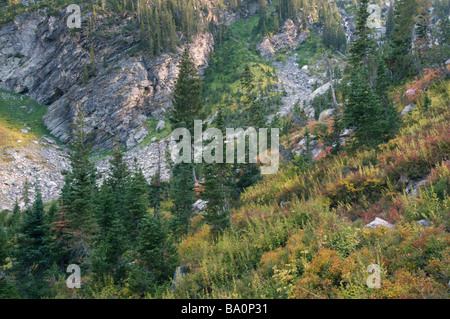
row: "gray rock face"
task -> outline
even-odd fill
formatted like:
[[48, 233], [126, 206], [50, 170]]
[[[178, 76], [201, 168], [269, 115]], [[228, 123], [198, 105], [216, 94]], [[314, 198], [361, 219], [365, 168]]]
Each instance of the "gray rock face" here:
[[8, 161], [0, 161], [0, 211], [4, 209], [11, 211], [15, 201], [17, 199], [21, 208], [25, 207], [22, 199], [24, 185], [27, 180], [30, 184], [29, 195], [31, 201], [34, 196], [36, 183], [39, 184], [44, 202], [54, 199], [61, 189], [63, 184], [63, 176], [61, 172], [69, 169], [68, 161], [65, 156], [66, 151], [55, 146], [42, 142], [41, 144], [29, 143], [21, 148], [5, 150], [3, 156], [9, 157]]
[[[71, 125], [80, 105], [87, 118], [87, 129], [92, 135], [92, 141], [96, 149], [107, 150], [112, 148], [117, 138], [121, 146], [130, 148], [141, 142], [147, 133], [142, 127], [148, 117], [161, 117], [170, 104], [171, 96], [178, 73], [178, 64], [182, 47], [176, 54], [165, 54], [153, 59], [147, 56], [129, 57], [127, 52], [138, 44], [138, 38], [123, 31], [127, 19], [111, 26], [106, 24], [108, 19], [98, 16], [94, 18], [98, 34], [104, 32], [107, 36], [94, 36], [90, 39], [84, 28], [70, 30], [66, 24], [67, 14], [62, 11], [59, 17], [48, 16], [44, 13], [32, 13], [19, 15], [13, 23], [2, 27], [0, 31], [0, 88], [19, 93], [25, 93], [41, 104], [50, 105], [48, 112], [43, 120], [52, 133], [65, 143], [71, 140]], [[208, 64], [207, 58], [214, 45], [213, 37], [210, 33], [197, 34], [189, 47], [194, 62], [202, 72]], [[94, 48], [96, 75], [90, 78], [85, 86], [82, 82], [82, 76], [85, 65], [90, 65], [90, 46]], [[106, 57], [107, 67], [103, 65], [103, 57]], [[82, 17], [82, 21], [87, 21], [89, 15]]]
[[281, 28], [280, 32], [273, 36], [264, 38], [258, 45], [257, 48], [260, 52], [263, 57], [268, 60], [273, 60], [275, 56], [274, 52], [282, 49], [288, 49], [292, 48], [301, 44], [306, 40], [307, 36], [307, 32], [301, 32], [298, 26], [294, 24], [292, 20], [288, 19]]
[[[282, 98], [283, 104], [280, 109], [280, 116], [287, 116], [294, 107], [297, 102], [301, 103], [307, 100], [313, 89], [313, 83], [317, 80], [308, 75], [308, 71], [304, 69], [300, 69], [298, 64], [296, 61], [297, 55], [293, 55], [288, 57], [285, 62], [280, 62], [274, 61], [272, 65], [277, 69], [279, 81], [285, 89], [287, 95]], [[308, 116], [314, 115], [314, 110], [306, 105], [303, 106]]]

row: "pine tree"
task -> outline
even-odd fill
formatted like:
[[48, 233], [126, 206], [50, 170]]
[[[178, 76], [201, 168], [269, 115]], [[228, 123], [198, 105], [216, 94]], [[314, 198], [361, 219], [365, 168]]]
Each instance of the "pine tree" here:
[[20, 235], [18, 238], [17, 247], [15, 253], [16, 262], [13, 266], [13, 270], [23, 295], [28, 298], [39, 298], [45, 296], [45, 284], [44, 273], [49, 267], [48, 231], [48, 225], [45, 224], [45, 218], [44, 205], [41, 194], [40, 189], [36, 186], [36, 193], [33, 205], [30, 209], [26, 211], [24, 218], [20, 227]]
[[368, 11], [368, 4], [369, 0], [361, 0], [358, 8], [356, 22], [356, 28], [355, 33], [356, 39], [351, 43], [349, 51], [350, 53], [350, 62], [353, 67], [357, 68], [361, 66], [368, 66], [369, 62], [369, 56], [375, 45], [373, 40], [370, 35], [370, 30], [367, 26], [367, 20], [370, 15]]
[[389, 7], [387, 19], [386, 24], [386, 36], [389, 40], [390, 39], [392, 32], [392, 31], [394, 28], [394, 4], [391, 2]]
[[97, 226], [94, 219], [95, 211], [95, 201], [97, 189], [96, 180], [96, 169], [90, 159], [91, 145], [87, 142], [88, 136], [86, 132], [86, 124], [83, 113], [79, 106], [73, 129], [73, 139], [71, 143], [72, 151], [68, 157], [70, 162], [71, 172], [65, 172], [65, 183], [62, 190], [63, 209], [66, 213], [66, 217], [69, 221], [69, 227], [73, 233], [72, 239], [73, 257], [77, 259], [85, 257], [89, 255], [89, 250], [92, 244], [93, 236]]
[[259, 0], [259, 19], [258, 28], [257, 28], [262, 35], [265, 36], [267, 33], [268, 32], [267, 27], [267, 19], [268, 21], [267, 14], [267, 0]]
[[254, 83], [254, 76], [250, 68], [250, 64], [246, 64], [243, 75], [241, 80], [243, 93], [244, 93], [243, 100], [243, 109], [247, 115], [247, 125], [256, 129], [264, 127], [266, 120], [264, 114], [263, 107], [260, 100], [257, 98], [256, 91], [256, 87]]
[[187, 128], [193, 137], [194, 120], [199, 119], [199, 116], [202, 109], [201, 97], [202, 87], [201, 79], [198, 73], [198, 71], [190, 56], [189, 50], [186, 48], [183, 53], [179, 66], [179, 73], [175, 87], [173, 98], [173, 111], [170, 120], [173, 129], [180, 128]]
[[27, 177], [23, 185], [22, 196], [21, 200], [22, 200], [25, 206], [25, 207], [29, 207], [28, 206], [30, 202], [30, 184], [28, 180], [28, 178]]
[[412, 51], [411, 53], [414, 25], [414, 20], [417, 10], [416, 0], [398, 0], [396, 3], [396, 7], [394, 11], [394, 28], [391, 34], [390, 48], [389, 65], [395, 79], [400, 80], [408, 76], [412, 75]]
[[172, 211], [174, 217], [172, 226], [175, 232], [180, 235], [185, 234], [189, 231], [190, 218], [192, 217], [194, 200], [194, 183], [192, 174], [193, 170], [193, 164], [180, 163], [175, 165], [172, 172], [173, 176], [172, 179], [171, 192], [170, 196], [174, 203]]
[[[202, 108], [201, 97], [201, 80], [195, 65], [192, 61], [187, 47], [182, 56], [179, 68], [179, 72], [173, 98], [173, 111], [170, 120], [173, 128], [184, 128], [188, 129], [191, 135], [191, 145], [193, 144], [194, 130], [194, 120], [198, 119]], [[175, 215], [173, 226], [180, 234], [186, 233], [189, 228], [189, 221], [192, 215], [192, 206], [194, 203], [194, 183], [192, 174], [194, 167], [192, 163], [180, 163], [175, 165], [172, 172], [173, 176], [172, 178], [171, 197], [174, 202], [173, 214]]]
[[20, 209], [17, 199], [16, 199], [11, 216], [10, 217], [7, 221], [7, 230], [8, 238], [13, 238], [17, 233], [22, 219], [22, 215]]
[[112, 188], [105, 184], [103, 184], [100, 190], [99, 195], [100, 200], [99, 207], [97, 214], [97, 220], [100, 230], [97, 234], [97, 241], [92, 258], [92, 269], [95, 281], [101, 281], [111, 277], [117, 282], [121, 280], [124, 274], [124, 266], [121, 262], [121, 257], [128, 247], [126, 237], [125, 225], [115, 206], [115, 195]]
[[0, 222], [0, 269], [6, 262], [6, 258], [8, 257], [9, 253], [9, 246], [6, 233], [2, 224]]
[[90, 69], [89, 76], [91, 77], [95, 75], [96, 73], [95, 60], [94, 49], [93, 45], [91, 45], [90, 50]]
[[50, 225], [50, 235], [53, 240], [49, 243], [49, 248], [51, 255], [51, 260], [53, 264], [58, 266], [60, 270], [65, 271], [65, 266], [66, 268], [70, 261], [70, 245], [72, 236], [72, 232], [68, 226], [68, 221], [65, 217], [65, 212], [62, 207], [64, 205], [58, 206], [53, 206], [51, 207], [56, 207], [57, 211], [56, 218]]
[[82, 82], [85, 86], [88, 83], [89, 79], [89, 74], [87, 64], [85, 64], [84, 69], [82, 76]]
[[384, 116], [383, 111], [383, 104], [370, 86], [368, 78], [368, 71], [364, 68], [352, 69], [348, 99], [344, 105], [343, 120], [345, 127], [354, 129], [354, 139], [353, 147], [364, 146], [374, 146], [383, 141], [387, 130], [387, 120]]
[[382, 114], [384, 119], [381, 123], [384, 130], [383, 135], [381, 138], [381, 141], [387, 141], [388, 139], [393, 137], [399, 128], [400, 118], [397, 111], [394, 106], [393, 100], [389, 96], [388, 92], [391, 81], [391, 79], [388, 73], [385, 61], [382, 55], [378, 53], [376, 68], [377, 75], [376, 78], [376, 83], [374, 87], [375, 94], [382, 104]]
[[161, 180], [160, 175], [158, 170], [154, 176], [153, 176], [150, 185], [149, 183], [149, 187], [148, 196], [149, 206], [154, 209], [156, 215], [157, 214], [158, 214], [161, 202], [162, 202], [163, 198], [162, 198], [164, 190], [164, 186], [162, 181]]
[[171, 244], [164, 226], [159, 217], [148, 212], [141, 221], [141, 230], [138, 238], [137, 239], [137, 251], [139, 254], [139, 261], [152, 275], [159, 283], [164, 282], [169, 276], [173, 274], [173, 267], [174, 269], [173, 259], [175, 251]]
[[[204, 177], [205, 181], [202, 184], [204, 190], [202, 191], [201, 198], [207, 202], [205, 221], [212, 226], [213, 233], [217, 234], [229, 226], [229, 211], [227, 201], [230, 172], [226, 163], [211, 163], [209, 164], [205, 164], [204, 173]], [[224, 120], [222, 114], [222, 109], [219, 109], [216, 121], [216, 127], [225, 135], [225, 129]], [[223, 154], [226, 154], [225, 148], [224, 144]]]
[[134, 168], [128, 190], [128, 206], [127, 208], [130, 218], [129, 222], [132, 229], [130, 230], [133, 240], [136, 236], [137, 230], [140, 219], [147, 213], [149, 209], [148, 194], [148, 183], [141, 169], [137, 166], [136, 159], [135, 161]]

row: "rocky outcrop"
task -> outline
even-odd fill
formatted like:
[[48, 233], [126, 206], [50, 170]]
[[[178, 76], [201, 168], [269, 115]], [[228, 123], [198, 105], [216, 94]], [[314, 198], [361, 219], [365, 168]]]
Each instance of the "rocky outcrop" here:
[[[5, 210], [11, 211], [17, 198], [20, 208], [24, 208], [23, 191], [26, 181], [30, 183], [29, 196], [30, 200], [34, 199], [35, 186], [39, 186], [44, 202], [56, 199], [59, 195], [64, 183], [62, 172], [71, 170], [67, 156], [69, 151], [66, 147], [59, 147], [52, 138], [44, 137], [40, 140], [35, 140], [20, 148], [5, 150], [2, 158], [7, 160], [0, 161], [0, 211]], [[174, 147], [175, 142], [169, 137], [160, 141], [154, 141], [148, 145], [142, 145], [134, 148], [124, 154], [124, 159], [130, 168], [134, 166], [135, 158], [146, 179], [150, 182], [153, 176], [158, 172], [162, 181], [167, 181], [170, 177], [170, 168], [166, 159], [166, 150]], [[99, 177], [100, 184], [109, 171], [109, 157], [99, 158], [93, 158]]]
[[[19, 93], [26, 93], [41, 104], [51, 105], [44, 120], [51, 133], [65, 143], [71, 141], [71, 127], [79, 105], [85, 113], [87, 121], [87, 130], [92, 133], [91, 139], [96, 149], [107, 150], [112, 148], [116, 140], [124, 147], [130, 148], [140, 143], [148, 133], [144, 124], [149, 117], [160, 117], [170, 105], [171, 96], [176, 78], [181, 48], [175, 54], [164, 54], [155, 58], [147, 56], [132, 57], [127, 53], [138, 45], [138, 37], [124, 28], [130, 18], [124, 18], [111, 26], [107, 22], [108, 18], [100, 16], [92, 17], [89, 12], [81, 18], [84, 22], [91, 18], [95, 21], [96, 29], [95, 36], [87, 33], [86, 28], [70, 30], [66, 24], [67, 14], [61, 10], [59, 17], [49, 16], [42, 12], [23, 14], [17, 17], [14, 22], [0, 29], [0, 88]], [[193, 60], [202, 72], [207, 65], [208, 54], [213, 50], [213, 36], [208, 32], [196, 36], [189, 45]], [[83, 84], [82, 77], [85, 66], [90, 64], [90, 52], [91, 44], [94, 50], [96, 75], [90, 78], [87, 84]]]
[[21, 207], [24, 208], [23, 192], [26, 181], [29, 183], [29, 199], [32, 200], [35, 192], [35, 186], [39, 186], [44, 201], [48, 201], [54, 199], [61, 190], [63, 183], [63, 176], [61, 172], [69, 169], [69, 165], [66, 155], [66, 150], [59, 147], [51, 142], [52, 140], [47, 141], [43, 139], [40, 141], [34, 141], [20, 148], [3, 150], [3, 159], [8, 158], [8, 160], [0, 161], [0, 211], [4, 210], [12, 210], [16, 199]]
[[257, 48], [263, 57], [268, 60], [273, 60], [275, 57], [275, 52], [284, 49], [290, 49], [297, 46], [301, 44], [306, 40], [308, 36], [308, 32], [301, 32], [300, 28], [291, 20], [289, 18], [283, 25], [280, 30], [280, 32], [273, 36], [264, 38], [258, 45]]
[[[280, 116], [285, 116], [289, 114], [297, 103], [301, 104], [307, 100], [313, 89], [313, 86], [316, 81], [316, 78], [311, 77], [307, 69], [300, 69], [296, 61], [299, 55], [295, 54], [288, 57], [286, 61], [284, 62], [273, 61], [273, 65], [277, 69], [279, 82], [281, 87], [284, 88], [285, 94], [282, 99], [283, 104], [280, 108]], [[308, 116], [313, 117], [314, 115], [314, 110], [305, 104], [303, 106], [305, 111]]]

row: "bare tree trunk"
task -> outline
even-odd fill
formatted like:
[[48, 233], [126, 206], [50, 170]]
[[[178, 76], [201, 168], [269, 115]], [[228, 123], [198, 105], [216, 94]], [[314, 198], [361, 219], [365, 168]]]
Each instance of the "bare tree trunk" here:
[[340, 106], [337, 101], [335, 93], [334, 85], [334, 81], [333, 70], [330, 62], [328, 58], [326, 58], [327, 64], [328, 64], [329, 74], [329, 78], [331, 89], [332, 97], [333, 101], [333, 105], [334, 107], [338, 107]]

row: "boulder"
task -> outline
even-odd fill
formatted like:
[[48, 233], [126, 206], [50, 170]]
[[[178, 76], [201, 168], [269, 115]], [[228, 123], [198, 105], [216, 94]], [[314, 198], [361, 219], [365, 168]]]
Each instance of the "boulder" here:
[[376, 228], [380, 226], [386, 227], [388, 228], [392, 228], [395, 226], [382, 219], [377, 217], [374, 221], [366, 225], [365, 227], [372, 228]]
[[157, 123], [156, 130], [159, 131], [160, 131], [164, 129], [166, 124], [165, 125], [165, 121], [161, 120]]
[[322, 123], [326, 121], [326, 120], [332, 116], [335, 110], [336, 109], [328, 109], [322, 112], [321, 113], [319, 117], [319, 122], [323, 122]]
[[424, 219], [421, 220], [417, 222], [419, 225], [420, 225], [424, 227], [428, 227], [431, 226], [431, 223], [428, 221]]
[[204, 211], [202, 210], [206, 209], [208, 201], [205, 201], [200, 199], [196, 201], [193, 205], [193, 209], [196, 211]]
[[412, 103], [408, 105], [403, 109], [403, 111], [401, 113], [402, 116], [404, 116], [414, 109], [414, 107], [415, 107], [413, 103]]

